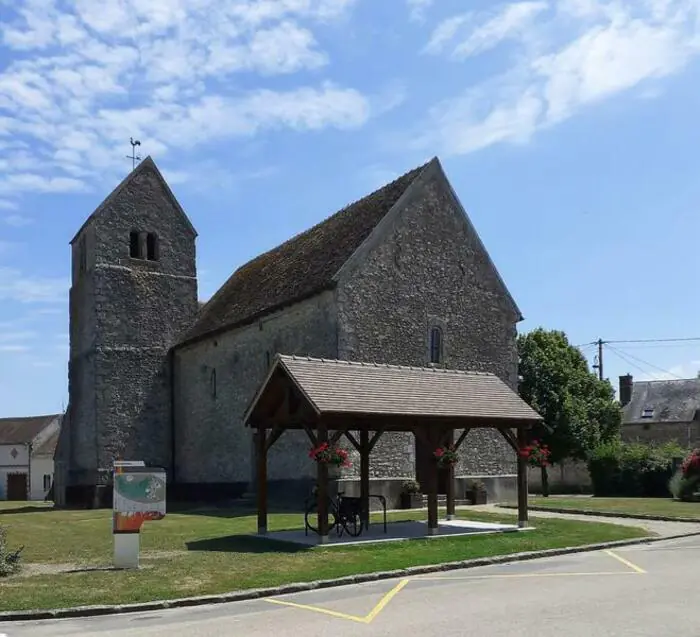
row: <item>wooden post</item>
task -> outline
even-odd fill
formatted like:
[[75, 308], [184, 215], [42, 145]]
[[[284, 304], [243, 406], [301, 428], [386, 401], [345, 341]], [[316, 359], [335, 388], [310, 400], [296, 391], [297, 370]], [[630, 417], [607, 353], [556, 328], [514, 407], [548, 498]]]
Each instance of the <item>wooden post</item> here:
[[267, 535], [267, 453], [266, 428], [258, 428], [256, 436], [257, 473], [257, 498], [258, 520], [258, 535]]
[[[324, 544], [328, 543], [328, 468], [325, 463], [319, 462], [317, 465], [317, 488], [318, 506], [317, 508], [318, 514], [319, 543]], [[325, 426], [319, 425], [317, 432], [317, 438], [319, 445], [328, 441], [328, 433]]]
[[362, 512], [362, 516], [361, 520], [365, 530], [369, 529], [369, 457], [370, 453], [369, 438], [369, 432], [363, 429], [360, 433], [360, 493]]
[[[518, 453], [517, 462], [518, 515], [518, 527], [523, 528], [528, 527], [528, 470], [527, 459]], [[526, 430], [520, 426], [517, 430], [517, 442], [518, 450], [523, 449], [527, 444]]]
[[428, 465], [428, 481], [429, 485], [428, 492], [428, 535], [437, 535], [438, 531], [438, 465], [436, 460], [432, 455], [436, 447], [436, 437], [433, 432], [429, 432], [422, 444], [427, 442], [431, 447], [428, 449], [430, 461]]
[[[455, 471], [453, 465], [449, 465], [447, 469], [446, 501], [446, 520], [452, 520], [456, 519], [455, 494]], [[454, 430], [451, 430], [446, 437], [448, 445], [452, 445], [454, 441]]]

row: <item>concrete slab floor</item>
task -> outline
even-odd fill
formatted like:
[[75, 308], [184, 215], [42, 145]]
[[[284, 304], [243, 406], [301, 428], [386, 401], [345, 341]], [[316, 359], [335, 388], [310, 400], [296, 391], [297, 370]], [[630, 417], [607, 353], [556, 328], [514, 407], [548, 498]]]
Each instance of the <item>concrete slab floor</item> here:
[[[515, 524], [502, 524], [463, 520], [439, 520], [438, 525], [438, 533], [434, 535], [428, 535], [427, 521], [388, 522], [386, 534], [382, 523], [374, 522], [357, 537], [353, 537], [344, 532], [340, 537], [334, 529], [330, 529], [327, 546], [343, 546], [415, 539], [429, 539], [491, 533], [516, 532], [533, 528], [520, 529]], [[310, 529], [307, 535], [304, 530], [290, 530], [270, 532], [264, 537], [268, 539], [282, 541], [307, 546], [315, 546], [319, 544], [320, 537]]]

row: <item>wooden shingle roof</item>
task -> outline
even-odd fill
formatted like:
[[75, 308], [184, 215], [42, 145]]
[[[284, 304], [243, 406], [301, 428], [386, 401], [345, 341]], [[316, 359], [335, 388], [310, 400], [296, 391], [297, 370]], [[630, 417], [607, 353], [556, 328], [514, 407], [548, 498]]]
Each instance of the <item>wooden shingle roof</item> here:
[[200, 309], [199, 318], [183, 340], [182, 344], [198, 339], [208, 334], [254, 321], [262, 315], [312, 296], [332, 286], [334, 276], [366, 239], [426, 166], [427, 164], [410, 171], [389, 184], [341, 210], [320, 223], [238, 268], [213, 297]]
[[[496, 375], [489, 373], [319, 359], [305, 357], [278, 355], [269, 377], [277, 366], [281, 366], [301, 391], [319, 415], [330, 414], [380, 415], [476, 419], [506, 421], [537, 423], [543, 419]], [[255, 407], [255, 401], [246, 413], [246, 419]], [[264, 392], [264, 386], [258, 396]]]

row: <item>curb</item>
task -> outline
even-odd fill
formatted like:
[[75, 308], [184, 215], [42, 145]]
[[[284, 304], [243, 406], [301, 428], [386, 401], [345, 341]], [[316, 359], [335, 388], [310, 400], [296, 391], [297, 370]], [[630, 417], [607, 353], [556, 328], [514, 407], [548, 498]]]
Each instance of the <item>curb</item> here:
[[[598, 512], [589, 510], [536, 506], [528, 506], [528, 511], [547, 512], [587, 516], [618, 518], [657, 521], [700, 524], [700, 518], [677, 517], [649, 514], [638, 514], [607, 512]], [[518, 507], [511, 505], [495, 505], [499, 508], [516, 510]]]
[[700, 536], [700, 530], [695, 532], [659, 537], [648, 537], [579, 546], [518, 553], [506, 555], [437, 564], [412, 567], [396, 570], [361, 574], [334, 579], [295, 583], [261, 589], [253, 589], [213, 595], [120, 605], [100, 605], [55, 609], [0, 612], [0, 622], [32, 621], [71, 618], [81, 618], [141, 612], [252, 600], [320, 589], [344, 586], [376, 581], [410, 577], [426, 574], [531, 560], [636, 545], [653, 543], [696, 536]]

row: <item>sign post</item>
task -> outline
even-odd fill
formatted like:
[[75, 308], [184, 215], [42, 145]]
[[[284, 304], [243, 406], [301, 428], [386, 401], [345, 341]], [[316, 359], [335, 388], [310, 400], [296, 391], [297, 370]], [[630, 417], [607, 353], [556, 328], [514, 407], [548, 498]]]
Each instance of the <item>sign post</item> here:
[[146, 467], [143, 461], [120, 461], [114, 463], [113, 488], [113, 516], [114, 564], [115, 568], [139, 568], [140, 528], [146, 520], [159, 520], [164, 518], [166, 511], [166, 472], [163, 468]]

